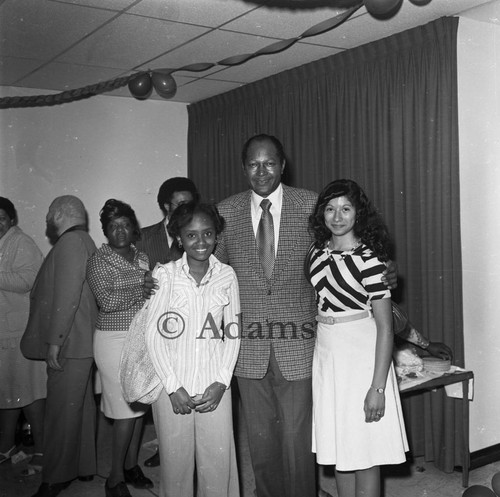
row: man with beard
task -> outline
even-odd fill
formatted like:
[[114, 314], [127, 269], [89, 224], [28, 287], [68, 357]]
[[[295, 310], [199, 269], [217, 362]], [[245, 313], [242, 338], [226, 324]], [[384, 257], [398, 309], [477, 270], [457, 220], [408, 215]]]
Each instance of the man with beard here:
[[29, 322], [21, 342], [21, 349], [26, 358], [46, 360], [47, 366], [47, 395], [44, 434], [44, 453], [42, 475], [42, 483], [34, 497], [55, 497], [76, 478], [85, 481], [91, 480], [96, 471], [95, 424], [95, 407], [92, 388], [93, 340], [97, 310], [95, 299], [86, 280], [86, 269], [87, 261], [97, 248], [87, 232], [87, 218], [84, 205], [77, 197], [66, 195], [55, 199], [50, 206], [46, 217], [47, 235], [54, 245], [45, 260], [38, 274], [31, 293]]

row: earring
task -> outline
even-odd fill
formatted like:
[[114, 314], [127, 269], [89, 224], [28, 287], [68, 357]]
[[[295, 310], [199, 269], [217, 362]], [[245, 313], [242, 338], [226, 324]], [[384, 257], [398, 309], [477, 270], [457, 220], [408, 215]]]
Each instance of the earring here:
[[182, 246], [182, 242], [180, 238], [177, 240], [177, 241], [179, 248], [182, 248], [183, 244]]

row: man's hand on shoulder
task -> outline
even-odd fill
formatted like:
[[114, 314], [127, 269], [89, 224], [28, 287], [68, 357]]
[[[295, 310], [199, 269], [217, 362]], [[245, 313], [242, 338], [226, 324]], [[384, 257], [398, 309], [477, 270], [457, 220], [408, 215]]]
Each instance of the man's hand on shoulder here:
[[387, 269], [383, 273], [382, 280], [386, 286], [390, 289], [395, 289], [397, 286], [397, 266], [396, 262], [392, 261], [388, 261], [386, 265]]

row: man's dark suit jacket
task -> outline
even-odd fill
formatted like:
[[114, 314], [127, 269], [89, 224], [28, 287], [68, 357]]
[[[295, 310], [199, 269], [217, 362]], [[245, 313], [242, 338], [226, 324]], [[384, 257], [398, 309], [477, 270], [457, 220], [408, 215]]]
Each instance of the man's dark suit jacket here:
[[165, 229], [164, 220], [159, 223], [141, 229], [141, 239], [135, 244], [137, 249], [147, 254], [150, 262], [150, 269], [153, 269], [157, 263], [164, 264], [173, 260], [178, 260], [182, 255], [182, 251], [178, 248], [175, 241], [169, 249], [167, 235]]
[[93, 336], [98, 312], [95, 299], [86, 279], [86, 267], [88, 258], [96, 251], [94, 242], [86, 231], [78, 229], [65, 232], [58, 240], [45, 259], [39, 271], [30, 296], [30, 312], [28, 325], [21, 341], [21, 349], [26, 358], [45, 360], [49, 343], [61, 347], [59, 358], [93, 358]]

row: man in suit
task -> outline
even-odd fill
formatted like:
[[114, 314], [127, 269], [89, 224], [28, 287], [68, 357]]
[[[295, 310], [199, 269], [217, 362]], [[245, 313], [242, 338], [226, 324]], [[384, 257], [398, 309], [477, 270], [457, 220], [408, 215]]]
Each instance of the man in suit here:
[[[242, 317], [240, 355], [235, 369], [247, 431], [258, 497], [316, 497], [315, 460], [311, 443], [312, 421], [312, 364], [317, 312], [313, 289], [304, 276], [304, 260], [312, 239], [308, 231], [308, 219], [314, 208], [317, 197], [316, 193], [302, 189], [292, 188], [280, 183], [286, 162], [283, 147], [277, 138], [267, 135], [257, 135], [248, 140], [242, 149], [242, 167], [251, 189], [228, 198], [219, 204], [219, 209], [226, 222], [225, 230], [219, 238], [216, 255], [222, 262], [230, 264], [236, 272], [239, 283]], [[261, 224], [268, 209], [273, 221], [266, 220], [271, 232], [271, 238], [261, 243]], [[395, 283], [394, 271], [388, 279]]]
[[163, 264], [180, 258], [181, 254], [177, 246], [168, 234], [166, 227], [168, 223], [169, 216], [178, 205], [191, 201], [199, 199], [199, 194], [195, 185], [189, 178], [181, 177], [175, 177], [169, 179], [162, 184], [159, 190], [157, 198], [158, 204], [164, 216], [163, 220], [156, 224], [146, 227], [141, 230], [141, 239], [137, 241], [136, 247], [148, 255], [150, 262], [150, 268], [153, 269], [157, 262]]
[[[238, 276], [242, 312], [241, 349], [235, 371], [248, 433], [249, 444], [258, 497], [312, 497], [316, 496], [315, 461], [311, 446], [312, 414], [311, 381], [316, 312], [313, 289], [304, 276], [303, 266], [306, 253], [312, 241], [308, 231], [308, 218], [314, 207], [317, 195], [310, 191], [288, 187], [280, 182], [285, 166], [285, 157], [282, 145], [274, 136], [259, 135], [250, 139], [243, 147], [241, 167], [252, 189], [223, 200], [218, 207], [226, 222], [226, 227], [218, 242], [216, 256], [223, 262], [231, 265]], [[274, 261], [270, 276], [266, 277], [266, 270], [261, 263], [256, 237], [262, 212], [260, 202], [265, 198], [271, 201], [270, 211], [273, 219]]]
[[46, 218], [47, 234], [55, 243], [42, 265], [31, 293], [29, 321], [21, 342], [21, 349], [26, 358], [46, 360], [48, 379], [44, 434], [44, 453], [42, 475], [42, 483], [34, 497], [55, 497], [76, 478], [86, 481], [91, 480], [96, 471], [95, 424], [96, 413], [92, 388], [93, 340], [97, 311], [95, 299], [86, 280], [86, 263], [97, 248], [87, 232], [87, 217], [83, 203], [75, 196], [67, 195], [55, 199], [50, 206]]

